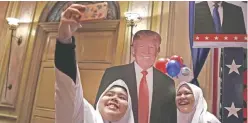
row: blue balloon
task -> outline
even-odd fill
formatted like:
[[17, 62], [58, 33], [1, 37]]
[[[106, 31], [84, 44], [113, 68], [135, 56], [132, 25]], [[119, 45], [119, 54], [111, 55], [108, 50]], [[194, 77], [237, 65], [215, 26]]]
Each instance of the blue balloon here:
[[179, 62], [175, 60], [171, 60], [167, 63], [166, 68], [167, 72], [169, 76], [173, 77], [177, 76], [180, 72], [181, 66]]

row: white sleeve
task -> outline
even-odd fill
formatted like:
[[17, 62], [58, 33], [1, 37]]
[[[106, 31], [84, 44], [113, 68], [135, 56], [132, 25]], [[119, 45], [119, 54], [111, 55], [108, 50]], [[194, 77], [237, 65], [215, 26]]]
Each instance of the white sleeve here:
[[207, 111], [207, 115], [204, 117], [207, 119], [207, 123], [221, 123], [212, 113], [208, 112]]
[[55, 123], [84, 123], [84, 109], [83, 92], [79, 71], [77, 66], [77, 72], [76, 85], [74, 82], [70, 77], [59, 70], [60, 69], [55, 68], [56, 81], [55, 84]]
[[84, 116], [84, 123], [103, 123], [102, 117], [101, 116], [99, 112], [96, 112], [96, 111], [90, 103], [85, 99], [84, 100], [84, 113], [85, 111]]

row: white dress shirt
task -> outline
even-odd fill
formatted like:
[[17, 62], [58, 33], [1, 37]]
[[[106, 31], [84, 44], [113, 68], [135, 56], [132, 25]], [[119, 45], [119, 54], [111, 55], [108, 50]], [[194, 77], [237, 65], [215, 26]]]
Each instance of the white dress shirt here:
[[[149, 97], [149, 115], [148, 120], [150, 123], [150, 118], [151, 106], [152, 102], [153, 86], [153, 67], [152, 67], [148, 69], [147, 70], [148, 74], [146, 75], [147, 85], [148, 83]], [[143, 70], [135, 61], [134, 64], [136, 76], [137, 88], [137, 93], [139, 98], [139, 88], [140, 82], [143, 76], [143, 74], [141, 73]]]
[[[223, 9], [222, 2], [219, 2], [218, 5], [219, 5], [218, 10], [220, 16], [221, 26], [223, 23]], [[213, 16], [213, 11], [215, 7], [214, 5], [216, 4], [212, 1], [209, 1], [207, 2], [212, 16]]]

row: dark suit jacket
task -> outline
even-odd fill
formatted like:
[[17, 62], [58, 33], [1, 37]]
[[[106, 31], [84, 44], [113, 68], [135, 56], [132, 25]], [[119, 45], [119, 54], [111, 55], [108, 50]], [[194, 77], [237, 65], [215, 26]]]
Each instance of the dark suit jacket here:
[[[242, 12], [242, 8], [238, 6], [226, 2], [222, 2], [223, 10], [223, 18], [222, 29], [222, 33], [227, 34], [246, 34], [246, 32], [243, 14]], [[197, 3], [195, 6], [195, 34], [211, 34], [215, 33], [215, 31], [213, 19], [207, 2], [205, 1], [203, 2]]]
[[[175, 100], [175, 84], [173, 80], [161, 72], [154, 68], [153, 73], [153, 93], [151, 109], [150, 116], [150, 123], [177, 123], [177, 118]], [[138, 104], [137, 89], [136, 76], [135, 72], [134, 63], [133, 63], [125, 65], [119, 66], [117, 66], [106, 69], [100, 84], [96, 99], [96, 104], [100, 96], [103, 92], [108, 86], [110, 84], [114, 81], [118, 79], [120, 79], [124, 80], [129, 88], [132, 101], [132, 108], [133, 110], [135, 123], [138, 123]]]

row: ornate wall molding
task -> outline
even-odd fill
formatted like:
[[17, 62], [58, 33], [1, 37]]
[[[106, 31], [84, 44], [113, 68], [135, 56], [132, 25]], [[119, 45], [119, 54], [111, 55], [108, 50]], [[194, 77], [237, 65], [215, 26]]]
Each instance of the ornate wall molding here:
[[161, 19], [160, 29], [160, 33], [162, 40], [160, 47], [161, 47], [160, 50], [159, 57], [168, 57], [171, 53], [170, 54], [171, 50], [171, 39], [173, 36], [173, 29], [172, 27], [174, 23], [174, 21], [172, 21], [174, 17], [174, 2], [170, 2], [164, 1], [162, 2]]
[[166, 40], [167, 39], [165, 44], [163, 45], [166, 45], [165, 52], [164, 52], [166, 57], [169, 56], [171, 56], [173, 53], [173, 47], [170, 46], [173, 44], [173, 39], [175, 35], [175, 27], [174, 29], [175, 23], [175, 11], [176, 13], [175, 8], [176, 10], [175, 5], [176, 4], [173, 0], [172, 2], [169, 2], [169, 13], [168, 20], [169, 18], [168, 25], [167, 27], [169, 28], [165, 31], [167, 31], [167, 36]]
[[[82, 31], [87, 30], [87, 31], [91, 30], [94, 31], [107, 30], [105, 29], [110, 30], [116, 30], [117, 27], [118, 29], [119, 24], [119, 20], [103, 20], [99, 21], [94, 21], [94, 23], [90, 22], [83, 23], [81, 24], [83, 28], [80, 28], [76, 31]], [[44, 23], [39, 23], [39, 27], [40, 26], [47, 32], [56, 32], [58, 31], [59, 23], [57, 22], [52, 22], [46, 23], [46, 22]]]

